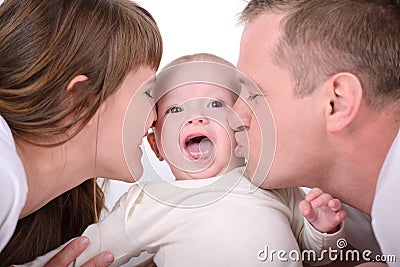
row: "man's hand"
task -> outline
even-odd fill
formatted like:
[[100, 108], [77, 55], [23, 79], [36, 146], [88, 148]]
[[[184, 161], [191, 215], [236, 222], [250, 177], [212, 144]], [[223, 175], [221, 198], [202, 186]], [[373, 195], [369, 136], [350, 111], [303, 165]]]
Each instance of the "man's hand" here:
[[[89, 243], [89, 239], [83, 236], [79, 237], [72, 241], [66, 246], [45, 265], [45, 267], [65, 267], [74, 262], [75, 259], [88, 247]], [[82, 267], [105, 267], [109, 266], [113, 263], [114, 259], [112, 254], [108, 252], [101, 253], [84, 264]]]
[[303, 215], [318, 231], [326, 233], [334, 233], [339, 229], [338, 225], [345, 220], [346, 216], [346, 212], [343, 210], [341, 210], [341, 202], [337, 199], [333, 199], [331, 195], [324, 193], [320, 188], [314, 188], [309, 192], [304, 200], [300, 202], [299, 207]]

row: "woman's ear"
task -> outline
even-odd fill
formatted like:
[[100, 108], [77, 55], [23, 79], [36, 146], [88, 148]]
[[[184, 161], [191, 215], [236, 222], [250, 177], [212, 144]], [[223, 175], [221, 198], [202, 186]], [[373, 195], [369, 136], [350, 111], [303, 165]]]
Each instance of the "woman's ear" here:
[[[69, 82], [69, 83], [67, 87], [67, 91], [73, 90], [71, 89], [77, 84], [81, 82], [87, 81], [88, 79], [88, 77], [84, 75], [79, 75], [75, 77]], [[93, 116], [86, 125], [91, 126], [93, 124], [95, 116]]]
[[156, 140], [154, 132], [150, 133], [147, 136], [148, 143], [149, 143], [151, 148], [155, 154], [157, 158], [161, 161], [165, 160], [164, 159], [161, 155], [158, 149], [158, 147], [156, 143]]
[[350, 73], [338, 73], [330, 78], [326, 84], [328, 90], [329, 104], [327, 100], [326, 114], [327, 130], [332, 133], [342, 130], [352, 122], [358, 113], [362, 99], [362, 86], [358, 78], [354, 75]]
[[79, 75], [75, 77], [69, 82], [69, 83], [67, 87], [67, 90], [70, 91], [75, 85], [76, 84], [80, 82], [84, 82], [84, 81], [88, 80], [88, 77], [84, 75]]

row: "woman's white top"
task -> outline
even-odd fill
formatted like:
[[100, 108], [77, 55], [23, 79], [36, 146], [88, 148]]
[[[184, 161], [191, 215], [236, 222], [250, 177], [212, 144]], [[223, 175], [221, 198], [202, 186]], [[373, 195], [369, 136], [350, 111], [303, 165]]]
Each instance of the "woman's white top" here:
[[25, 203], [28, 190], [27, 181], [23, 165], [17, 153], [15, 143], [10, 129], [5, 120], [0, 115], [0, 205], [0, 251], [4, 248], [10, 239], [15, 229], [21, 211]]

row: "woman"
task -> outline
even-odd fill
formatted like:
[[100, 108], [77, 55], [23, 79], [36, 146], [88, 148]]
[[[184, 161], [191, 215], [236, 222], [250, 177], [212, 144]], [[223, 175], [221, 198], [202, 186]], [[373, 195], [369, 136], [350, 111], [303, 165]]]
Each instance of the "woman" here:
[[[7, 190], [1, 193], [2, 207], [0, 214], [0, 261], [2, 265], [14, 264], [27, 262], [78, 235], [90, 224], [96, 221], [103, 206], [103, 193], [95, 181], [96, 176], [133, 182], [131, 173], [126, 165], [123, 152], [122, 135], [125, 112], [132, 97], [151, 111], [151, 105], [145, 90], [136, 90], [155, 73], [161, 60], [162, 40], [156, 24], [148, 12], [129, 0], [7, 0], [0, 7], [0, 150], [0, 185]], [[133, 141], [124, 149], [135, 152], [143, 134], [155, 120], [154, 112], [150, 112], [144, 129], [137, 129], [138, 133], [132, 133]], [[81, 239], [71, 245], [69, 254], [79, 253], [87, 244], [87, 240]], [[135, 156], [129, 166], [138, 166], [137, 170], [132, 170], [136, 179], [141, 175], [140, 156]], [[145, 124], [146, 118], [137, 117], [136, 125]], [[18, 217], [18, 225], [10, 241]]]

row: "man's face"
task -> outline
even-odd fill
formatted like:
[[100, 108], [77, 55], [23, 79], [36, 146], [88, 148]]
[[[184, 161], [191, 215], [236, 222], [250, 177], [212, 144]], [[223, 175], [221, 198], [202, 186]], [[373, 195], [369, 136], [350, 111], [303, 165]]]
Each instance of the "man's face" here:
[[191, 83], [193, 84], [184, 85], [170, 91], [161, 98], [157, 103], [158, 113], [158, 119], [155, 125], [155, 131], [158, 148], [162, 157], [166, 160], [177, 179], [193, 179], [213, 177], [224, 173], [233, 167], [237, 167], [244, 164], [243, 159], [238, 158], [233, 154], [233, 149], [236, 145], [233, 131], [229, 128], [227, 118], [230, 110], [234, 103], [236, 98], [235, 94], [229, 90], [215, 85], [204, 83]]
[[[321, 110], [321, 105], [318, 100], [319, 96], [314, 93], [309, 96], [301, 98], [294, 95], [292, 82], [290, 74], [286, 67], [274, 65], [272, 54], [279, 38], [279, 25], [281, 17], [279, 15], [266, 13], [257, 17], [250, 23], [246, 25], [242, 36], [238, 70], [245, 74], [256, 83], [261, 90], [261, 95], [251, 92], [242, 92], [243, 97], [236, 102], [234, 109], [242, 121], [248, 133], [249, 145], [247, 153], [248, 163], [247, 174], [251, 177], [257, 173], [257, 168], [266, 163], [264, 158], [259, 162], [261, 152], [259, 148], [263, 137], [263, 124], [259, 127], [255, 124], [256, 119], [265, 116], [257, 103], [267, 100], [274, 119], [276, 130], [276, 149], [273, 163], [267, 178], [263, 182], [262, 187], [267, 188], [284, 187], [302, 185], [302, 178], [312, 176], [318, 154], [322, 148], [317, 148], [320, 126], [323, 125]], [[238, 125], [231, 125], [234, 129], [238, 130]], [[271, 146], [264, 146], [263, 149], [271, 149]], [[243, 100], [249, 99], [245, 104]], [[240, 137], [240, 131], [236, 135]], [[238, 140], [238, 144], [244, 141]]]

